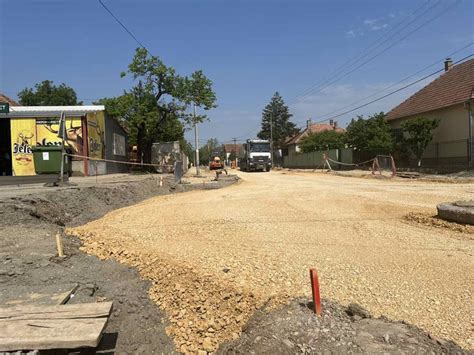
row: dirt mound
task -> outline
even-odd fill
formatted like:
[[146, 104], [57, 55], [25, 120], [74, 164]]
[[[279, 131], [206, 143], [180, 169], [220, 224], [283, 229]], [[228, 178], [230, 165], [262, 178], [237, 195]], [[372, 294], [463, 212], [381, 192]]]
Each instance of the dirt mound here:
[[410, 212], [403, 217], [406, 221], [418, 224], [429, 227], [437, 228], [462, 233], [462, 238], [469, 240], [474, 240], [474, 226], [462, 224], [457, 223], [444, 220], [440, 218], [435, 214], [416, 212]]
[[163, 181], [163, 186], [159, 186], [159, 180], [152, 178], [143, 180], [139, 183], [123, 183], [105, 186], [71, 187], [65, 189], [13, 198], [3, 200], [0, 206], [0, 214], [4, 220], [3, 223], [12, 224], [17, 224], [21, 222], [31, 220], [31, 217], [52, 223], [60, 226], [81, 224], [100, 217], [112, 210], [133, 204], [151, 196], [167, 194], [177, 189], [184, 189], [184, 187], [174, 184], [171, 178], [167, 177]]
[[399, 322], [393, 322], [383, 318], [371, 318], [368, 312], [357, 306], [343, 307], [329, 301], [322, 301], [323, 313], [321, 317], [316, 316], [311, 309], [311, 305], [305, 298], [292, 301], [289, 305], [270, 312], [259, 310], [246, 325], [239, 339], [222, 345], [216, 353], [223, 354], [254, 354], [325, 353], [343, 354], [350, 353], [397, 353], [404, 354], [433, 353], [468, 354], [453, 342], [436, 338], [416, 327]]

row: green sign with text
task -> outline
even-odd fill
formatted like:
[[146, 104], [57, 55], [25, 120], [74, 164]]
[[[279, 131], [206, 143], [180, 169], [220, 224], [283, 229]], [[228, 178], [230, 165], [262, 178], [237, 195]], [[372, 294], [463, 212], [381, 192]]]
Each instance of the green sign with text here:
[[10, 107], [9, 103], [0, 103], [0, 113], [9, 113], [9, 109]]

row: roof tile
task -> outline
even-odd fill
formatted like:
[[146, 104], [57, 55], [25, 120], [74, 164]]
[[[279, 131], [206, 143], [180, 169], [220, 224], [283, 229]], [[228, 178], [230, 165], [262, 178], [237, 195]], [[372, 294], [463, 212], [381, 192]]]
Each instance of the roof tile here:
[[392, 120], [431, 111], [461, 103], [474, 98], [474, 59], [472, 59], [454, 66], [449, 70], [390, 111], [386, 116], [387, 120]]

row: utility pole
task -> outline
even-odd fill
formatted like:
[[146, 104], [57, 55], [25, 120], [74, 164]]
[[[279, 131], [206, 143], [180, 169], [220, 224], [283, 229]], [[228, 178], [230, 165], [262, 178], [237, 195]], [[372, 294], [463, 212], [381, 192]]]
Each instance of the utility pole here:
[[195, 157], [196, 175], [199, 176], [200, 176], [199, 150], [198, 137], [198, 126], [196, 120], [196, 108], [195, 104], [193, 104], [194, 114], [193, 113], [194, 120], [195, 140]]
[[[235, 164], [235, 168], [237, 168], [237, 157], [236, 142], [237, 139], [235, 138], [233, 138], [234, 152], [234, 158]], [[231, 163], [232, 165], [232, 162]]]
[[59, 132], [58, 136], [59, 135], [61, 139], [61, 155], [60, 176], [60, 183], [63, 184], [64, 182], [64, 165], [66, 156], [65, 147], [66, 125], [66, 120], [65, 113], [63, 110], [60, 115]]
[[272, 166], [274, 164], [273, 157], [273, 123], [274, 107], [272, 107], [272, 113], [270, 119], [270, 139], [271, 157], [271, 162]]

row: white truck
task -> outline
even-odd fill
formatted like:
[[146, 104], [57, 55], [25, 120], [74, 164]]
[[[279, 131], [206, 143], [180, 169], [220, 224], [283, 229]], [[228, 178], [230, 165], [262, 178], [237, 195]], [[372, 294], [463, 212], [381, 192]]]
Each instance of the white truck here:
[[267, 140], [248, 139], [243, 145], [239, 162], [241, 171], [270, 171], [272, 166], [270, 142]]

